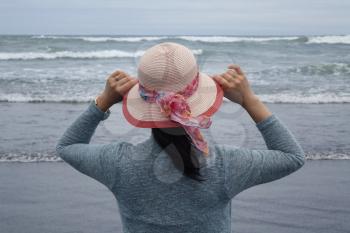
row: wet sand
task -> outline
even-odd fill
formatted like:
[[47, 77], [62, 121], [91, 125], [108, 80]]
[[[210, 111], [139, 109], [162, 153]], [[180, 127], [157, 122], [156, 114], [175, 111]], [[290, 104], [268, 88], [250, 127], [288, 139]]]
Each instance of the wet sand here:
[[[117, 204], [115, 199], [111, 192], [100, 183], [78, 172], [63, 162], [18, 163], [14, 162], [8, 163], [0, 163], [0, 224], [2, 233], [18, 233], [22, 232], [31, 233], [75, 233], [79, 232], [90, 233], [123, 232]], [[350, 160], [322, 160], [312, 161], [308, 160], [302, 168], [289, 176], [276, 181], [256, 186], [246, 190], [235, 197], [232, 202], [232, 226], [233, 232], [246, 233], [262, 232], [279, 233], [324, 233], [348, 232], [350, 228]]]

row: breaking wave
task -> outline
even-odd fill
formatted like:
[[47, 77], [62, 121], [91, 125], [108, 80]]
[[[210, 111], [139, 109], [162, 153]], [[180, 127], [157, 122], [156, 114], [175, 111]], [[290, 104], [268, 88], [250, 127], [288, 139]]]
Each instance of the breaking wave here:
[[[53, 152], [46, 152], [28, 153], [25, 152], [21, 153], [4, 153], [0, 154], [0, 162], [19, 162], [23, 163], [40, 162], [63, 162], [63, 160]], [[313, 152], [311, 153], [306, 153], [306, 159], [309, 160], [349, 160], [350, 158], [350, 154], [345, 153], [327, 152]]]
[[191, 36], [187, 35], [181, 36], [63, 36], [43, 35], [38, 36], [33, 36], [30, 38], [37, 39], [67, 40], [80, 40], [88, 42], [129, 42], [134, 43], [146, 41], [158, 41], [169, 39], [177, 39], [194, 42], [221, 43], [249, 42], [253, 42], [257, 43], [262, 42], [287, 41], [291, 41], [300, 42], [308, 44], [350, 44], [350, 35], [334, 35], [312, 36]]
[[[131, 52], [118, 50], [101, 50], [99, 51], [76, 52], [72, 51], [63, 51], [48, 53], [50, 52], [31, 52], [9, 53], [0, 53], [0, 60], [26, 60], [45, 59], [43, 60], [52, 59], [60, 59], [64, 58], [73, 59], [98, 59], [121, 58], [129, 58], [138, 57], [143, 55], [145, 51], [140, 50], [135, 52]], [[194, 54], [198, 55], [202, 54], [202, 49], [192, 50]]]
[[292, 103], [313, 104], [317, 104], [338, 103], [350, 103], [350, 95], [341, 95], [333, 93], [327, 93], [311, 94], [313, 95], [308, 94], [302, 95], [304, 94], [282, 93], [277, 93], [279, 94], [268, 95], [266, 94], [258, 95], [261, 99], [263, 101], [269, 103]]
[[309, 37], [307, 43], [310, 44], [324, 44], [322, 43], [329, 44], [350, 44], [350, 35], [336, 35], [332, 36], [319, 36]]
[[158, 37], [154, 36], [136, 37], [111, 37], [91, 36], [48, 36], [42, 35], [40, 36], [34, 36], [31, 38], [41, 39], [45, 39], [72, 40], [81, 40], [91, 42], [106, 42], [110, 41], [121, 42], [135, 42], [148, 41], [152, 41], [166, 39], [169, 37], [165, 36]]
[[320, 63], [318, 64], [310, 64], [299, 66], [294, 66], [286, 68], [276, 67], [268, 69], [263, 70], [258, 72], [257, 73], [263, 76], [269, 75], [280, 76], [278, 75], [293, 74], [300, 74], [309, 76], [316, 75], [320, 76], [329, 75], [350, 75], [350, 64], [348, 63]]
[[[317, 93], [313, 94], [287, 93], [277, 93], [275, 94], [258, 94], [261, 100], [268, 103], [290, 103], [313, 104], [341, 103], [350, 103], [350, 95], [346, 93]], [[66, 97], [64, 94], [58, 95], [37, 96], [28, 94], [13, 93], [9, 94], [4, 94], [0, 95], [0, 102], [19, 102], [38, 103], [42, 103], [46, 102], [51, 103], [82, 103], [91, 101], [94, 97], [93, 95], [89, 96], [88, 95], [84, 96], [81, 95], [77, 96], [67, 95]], [[225, 97], [224, 101], [227, 102], [228, 101]]]
[[241, 37], [221, 36], [180, 36], [176, 38], [191, 41], [196, 41], [213, 43], [232, 42], [258, 42], [275, 41], [286, 40], [288, 41], [293, 40], [297, 40], [300, 38], [298, 37]]

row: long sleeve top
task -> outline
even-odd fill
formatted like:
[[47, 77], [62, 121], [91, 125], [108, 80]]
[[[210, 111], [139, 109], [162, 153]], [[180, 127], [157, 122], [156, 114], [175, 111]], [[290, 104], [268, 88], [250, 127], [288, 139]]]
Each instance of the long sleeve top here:
[[118, 204], [124, 233], [198, 233], [231, 233], [231, 201], [234, 196], [252, 186], [269, 182], [279, 179], [299, 169], [305, 162], [305, 154], [293, 135], [274, 113], [256, 125], [264, 139], [267, 149], [255, 150], [235, 147], [227, 145], [209, 145], [210, 155], [205, 160], [206, 166], [201, 167], [201, 174], [208, 180], [200, 183], [185, 176], [174, 167], [171, 159], [156, 142], [152, 136], [145, 141], [135, 144], [121, 140], [108, 144], [90, 144], [90, 140], [100, 122], [108, 118], [110, 113], [101, 111], [92, 101], [87, 108], [70, 126], [64, 133], [56, 146], [56, 151], [61, 158], [75, 169], [105, 185], [113, 194]]

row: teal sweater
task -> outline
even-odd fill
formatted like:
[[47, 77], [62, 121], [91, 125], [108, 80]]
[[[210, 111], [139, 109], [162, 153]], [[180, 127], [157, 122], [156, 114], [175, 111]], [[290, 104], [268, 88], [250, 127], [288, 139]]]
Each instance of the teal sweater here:
[[165, 154], [152, 137], [136, 145], [120, 140], [116, 143], [106, 144], [89, 144], [91, 138], [100, 122], [108, 118], [110, 113], [101, 111], [92, 101], [87, 108], [73, 123], [65, 132], [56, 146], [56, 151], [61, 158], [77, 170], [105, 185], [114, 195], [118, 204], [124, 233], [227, 233], [231, 233], [231, 200], [235, 195], [252, 186], [273, 181], [288, 175], [302, 167], [305, 162], [305, 158], [303, 150], [292, 134], [275, 114], [256, 124], [264, 139], [268, 149], [254, 150], [224, 145], [210, 145], [210, 157], [206, 160], [199, 154], [203, 167], [200, 171], [207, 179], [203, 184], [184, 176], [174, 167], [171, 158]]

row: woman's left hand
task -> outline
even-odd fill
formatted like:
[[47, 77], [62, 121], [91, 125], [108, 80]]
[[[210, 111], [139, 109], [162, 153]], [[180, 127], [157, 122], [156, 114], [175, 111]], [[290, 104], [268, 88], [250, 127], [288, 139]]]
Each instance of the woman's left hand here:
[[120, 70], [117, 70], [109, 76], [106, 82], [105, 88], [103, 92], [97, 98], [97, 105], [101, 110], [105, 112], [114, 104], [122, 101], [124, 95], [137, 83], [137, 79], [132, 77], [126, 73]]

